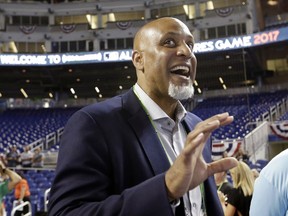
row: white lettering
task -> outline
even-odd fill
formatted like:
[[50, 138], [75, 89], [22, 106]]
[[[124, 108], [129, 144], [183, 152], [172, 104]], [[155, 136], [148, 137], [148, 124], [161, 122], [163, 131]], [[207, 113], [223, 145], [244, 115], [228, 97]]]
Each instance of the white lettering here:
[[52, 64], [59, 64], [61, 62], [61, 58], [60, 55], [50, 55], [48, 56], [49, 60], [49, 63]]
[[45, 55], [1, 55], [0, 58], [2, 64], [5, 65], [16, 65], [14, 64], [23, 65], [43, 65], [47, 64], [46, 60], [47, 56]]
[[203, 52], [212, 51], [214, 50], [214, 46], [213, 41], [209, 41], [205, 42], [195, 43], [194, 47], [193, 49], [194, 53]]
[[245, 37], [240, 37], [229, 39], [221, 40], [217, 40], [215, 43], [215, 48], [218, 50], [222, 50], [238, 48], [250, 46], [252, 45], [251, 38], [251, 36], [243, 36]]
[[112, 51], [110, 52], [104, 52], [104, 61], [115, 61], [119, 60], [119, 55], [117, 51]]
[[17, 63], [18, 57], [17, 55], [1, 55], [0, 60], [1, 60], [1, 64], [5, 65], [8, 64], [15, 64], [16, 61]]
[[129, 51], [123, 51], [120, 53], [119, 60], [131, 60], [132, 58], [132, 56], [131, 56]]
[[246, 47], [252, 46], [252, 37], [250, 36], [244, 36], [243, 39], [243, 45]]
[[92, 54], [76, 55], [68, 55], [64, 54], [62, 57], [62, 62], [64, 63], [75, 62], [84, 61], [82, 62], [89, 61], [100, 61], [102, 60], [102, 56], [101, 53], [94, 53]]

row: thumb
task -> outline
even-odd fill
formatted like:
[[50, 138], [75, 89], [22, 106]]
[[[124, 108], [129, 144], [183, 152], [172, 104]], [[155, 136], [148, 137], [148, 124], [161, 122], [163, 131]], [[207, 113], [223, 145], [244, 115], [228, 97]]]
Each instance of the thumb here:
[[237, 166], [238, 164], [238, 160], [236, 158], [232, 157], [225, 157], [227, 158], [220, 159], [211, 163], [208, 164], [208, 175], [210, 176], [215, 174], [216, 173], [226, 171], [232, 168]]

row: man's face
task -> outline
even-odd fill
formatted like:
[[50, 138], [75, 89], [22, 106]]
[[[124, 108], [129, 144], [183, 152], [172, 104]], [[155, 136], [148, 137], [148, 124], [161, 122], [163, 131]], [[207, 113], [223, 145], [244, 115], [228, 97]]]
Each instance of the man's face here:
[[193, 87], [193, 83], [195, 79], [197, 61], [193, 52], [192, 52], [194, 44], [194, 39], [186, 25], [174, 19], [169, 19], [157, 22], [146, 30], [142, 48], [144, 67], [145, 84], [151, 96], [161, 97], [166, 96], [176, 99], [186, 99], [193, 96], [194, 91]]

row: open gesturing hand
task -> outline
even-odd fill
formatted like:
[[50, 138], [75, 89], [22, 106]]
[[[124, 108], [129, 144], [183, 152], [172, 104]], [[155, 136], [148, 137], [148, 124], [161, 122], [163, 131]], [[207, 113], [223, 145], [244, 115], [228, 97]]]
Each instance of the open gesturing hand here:
[[231, 116], [227, 113], [223, 113], [211, 117], [197, 124], [193, 131], [188, 134], [184, 148], [173, 164], [167, 172], [165, 176], [165, 180], [169, 199], [173, 200], [178, 198], [184, 195], [188, 191], [194, 188], [199, 185], [211, 175], [217, 172], [225, 171], [237, 165], [237, 161], [235, 158], [231, 158], [227, 157], [223, 159], [210, 163], [206, 163], [202, 156], [202, 152], [207, 141], [213, 131], [221, 126], [227, 125], [233, 121], [233, 116]]

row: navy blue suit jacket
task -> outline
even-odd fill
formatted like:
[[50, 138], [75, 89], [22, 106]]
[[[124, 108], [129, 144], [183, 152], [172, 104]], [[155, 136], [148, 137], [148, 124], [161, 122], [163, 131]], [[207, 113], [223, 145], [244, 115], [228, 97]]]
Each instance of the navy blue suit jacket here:
[[[169, 203], [165, 186], [164, 175], [170, 165], [166, 155], [150, 121], [133, 91], [129, 89], [128, 93], [86, 107], [76, 112], [69, 120], [62, 135], [56, 171], [56, 176], [51, 189], [48, 210], [49, 216], [64, 215], [87, 216], [91, 215], [108, 216], [114, 215], [129, 216], [172, 216], [173, 212]], [[214, 177], [210, 177], [204, 182], [206, 206], [209, 216], [223, 215], [222, 209], [218, 199]], [[189, 112], [184, 121], [187, 130], [192, 130], [201, 119]], [[211, 148], [210, 144], [204, 148], [203, 155], [208, 163], [211, 159]]]

